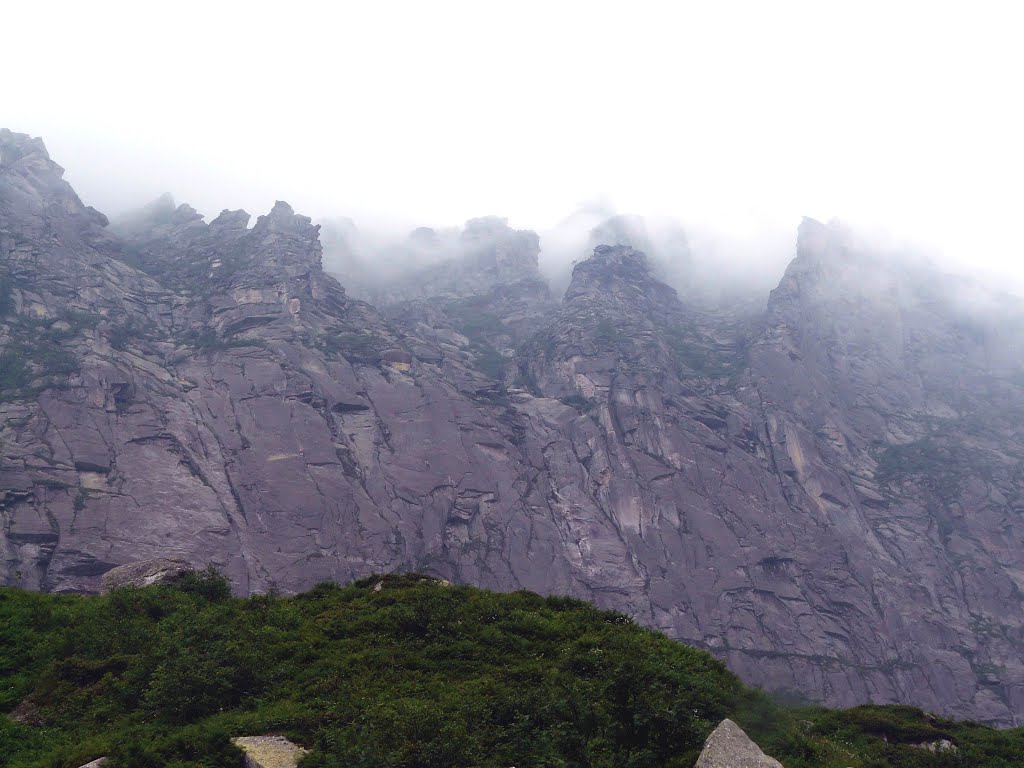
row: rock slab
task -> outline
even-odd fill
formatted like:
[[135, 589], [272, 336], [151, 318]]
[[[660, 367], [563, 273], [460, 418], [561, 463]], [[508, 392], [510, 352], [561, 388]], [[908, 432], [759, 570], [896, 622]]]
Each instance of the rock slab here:
[[245, 756], [244, 764], [246, 768], [296, 768], [301, 757], [308, 751], [281, 736], [250, 736], [233, 738], [232, 742], [244, 752]]
[[173, 558], [160, 558], [130, 563], [114, 568], [103, 575], [101, 579], [101, 591], [105, 594], [114, 589], [127, 586], [138, 587], [171, 584], [195, 570], [191, 564], [184, 560]]
[[729, 719], [725, 719], [716, 728], [708, 738], [694, 768], [784, 768], [780, 762], [766, 755], [747, 735], [736, 723]]

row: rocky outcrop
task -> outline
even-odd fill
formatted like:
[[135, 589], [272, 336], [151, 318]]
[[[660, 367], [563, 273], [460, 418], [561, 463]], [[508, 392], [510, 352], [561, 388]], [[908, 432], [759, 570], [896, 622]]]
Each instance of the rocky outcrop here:
[[952, 752], [958, 751], [958, 747], [949, 739], [940, 739], [930, 742], [926, 742], [915, 745], [916, 747], [933, 753]]
[[[222, 223], [244, 218], [229, 212], [208, 225], [189, 216], [119, 242], [82, 206], [38, 143], [14, 136], [22, 158], [2, 166], [1, 204], [5, 265], [14, 272], [11, 311], [4, 316], [4, 340], [36, 355], [31, 329], [42, 327], [53, 350], [67, 357], [61, 373], [43, 376], [51, 347], [43, 348], [18, 386], [5, 389], [0, 409], [3, 447], [3, 582], [54, 591], [96, 591], [103, 573], [124, 562], [166, 556], [219, 566], [241, 592], [300, 589], [323, 579], [347, 580], [372, 572], [431, 567], [445, 575], [506, 588], [570, 589], [570, 578], [547, 566], [561, 546], [553, 521], [537, 520], [532, 542], [511, 542], [520, 521], [546, 502], [532, 481], [514, 412], [501, 400], [497, 381], [455, 335], [450, 349], [392, 326], [370, 306], [348, 298], [341, 286], [322, 273], [316, 227], [281, 203], [250, 230]], [[52, 332], [65, 316], [75, 323]]]
[[828, 599], [807, 601], [831, 622], [786, 660], [778, 652], [788, 644], [776, 633], [767, 634], [747, 678], [772, 688], [822, 651], [860, 674], [825, 675], [824, 685], [853, 689], [858, 700], [917, 700], [933, 710], [954, 699], [975, 717], [998, 720], [1021, 710], [1024, 677], [1020, 653], [1024, 620], [1019, 594], [1021, 561], [1012, 542], [1020, 533], [1022, 436], [1019, 426], [1024, 400], [1017, 349], [1022, 337], [1019, 302], [971, 294], [971, 286], [946, 278], [927, 265], [881, 257], [842, 228], [808, 221], [801, 227], [798, 254], [770, 299], [765, 332], [750, 346], [750, 388], [738, 395], [761, 415], [765, 449], [791, 510], [789, 524], [833, 531], [837, 547], [819, 550], [825, 558], [808, 558], [802, 545], [773, 576], [774, 608], [762, 602], [757, 611], [785, 609], [793, 626], [806, 618], [791, 596], [818, 580], [814, 592]]
[[696, 314], [650, 277], [644, 260], [627, 248], [599, 248], [592, 259], [578, 266], [558, 319], [525, 352], [520, 363], [540, 394], [575, 404], [586, 417], [544, 442], [550, 455], [563, 450], [565, 467], [577, 456], [587, 479], [558, 493], [598, 503], [583, 519], [610, 521], [600, 540], [622, 542], [618, 584], [646, 601], [622, 606], [666, 632], [721, 654], [744, 678], [766, 688], [821, 695], [833, 703], [909, 700], [940, 711], [956, 700], [975, 716], [998, 721], [1019, 717], [1021, 619], [1012, 584], [1020, 565], [1006, 536], [1013, 530], [1019, 485], [1012, 468], [1021, 462], [1019, 421], [1011, 417], [1024, 403], [1011, 351], [1018, 336], [1012, 323], [955, 303], [958, 291], [928, 268], [883, 260], [851, 243], [841, 228], [805, 224], [797, 258], [772, 296], [761, 330]]
[[129, 586], [139, 588], [148, 586], [173, 584], [194, 570], [190, 563], [177, 559], [160, 558], [151, 560], [126, 564], [113, 568], [102, 575], [100, 584], [101, 592], [105, 594], [115, 589]]
[[784, 768], [780, 762], [766, 755], [762, 751], [747, 735], [743, 730], [730, 719], [725, 719], [719, 724], [708, 738], [694, 768]]
[[233, 738], [232, 743], [244, 752], [244, 768], [296, 768], [302, 756], [306, 754], [307, 750], [293, 743], [283, 736], [251, 736]]
[[162, 557], [219, 566], [241, 593], [300, 590], [326, 579], [345, 581], [376, 572], [417, 569], [458, 583], [569, 594], [594, 601], [719, 655], [748, 682], [840, 705], [900, 701], [1000, 724], [1024, 722], [1021, 530], [1024, 396], [1019, 303], [966, 292], [925, 265], [882, 258], [839, 227], [805, 222], [794, 261], [760, 313], [695, 305], [655, 277], [644, 254], [627, 245], [601, 246], [577, 266], [562, 302], [553, 304], [536, 270], [535, 238], [490, 220], [466, 228], [476, 271], [434, 271], [409, 301], [390, 300], [384, 313], [353, 297], [323, 270], [317, 227], [281, 202], [248, 229], [248, 213], [225, 211], [210, 223], [167, 198], [111, 232], [102, 215], [82, 205], [38, 140], [4, 131], [0, 146], [0, 582], [53, 591], [93, 591], [116, 565]]

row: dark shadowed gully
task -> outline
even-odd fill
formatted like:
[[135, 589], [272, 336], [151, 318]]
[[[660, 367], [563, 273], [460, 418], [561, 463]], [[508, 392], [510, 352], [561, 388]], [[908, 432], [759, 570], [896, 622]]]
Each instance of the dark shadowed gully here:
[[537, 269], [538, 238], [493, 218], [470, 221], [455, 257], [378, 292], [378, 308], [354, 299], [322, 269], [318, 227], [281, 202], [248, 229], [249, 214], [227, 210], [207, 225], [195, 211], [163, 198], [116, 228], [78, 199], [38, 139], [3, 131], [0, 142], [0, 583], [50, 591], [98, 591], [102, 573], [130, 561], [166, 557], [219, 566], [241, 593], [302, 590], [318, 582], [407, 568], [498, 590], [526, 589], [586, 598], [716, 654], [748, 683], [832, 704], [907, 702], [942, 713], [1000, 724], [1024, 723], [1023, 552], [1024, 373], [1019, 362], [1020, 306], [965, 303], [957, 285], [925, 266], [878, 258], [839, 227], [804, 222], [795, 259], [759, 311], [699, 307], [653, 276], [646, 256], [627, 245], [601, 246], [577, 266], [563, 300], [551, 297]]

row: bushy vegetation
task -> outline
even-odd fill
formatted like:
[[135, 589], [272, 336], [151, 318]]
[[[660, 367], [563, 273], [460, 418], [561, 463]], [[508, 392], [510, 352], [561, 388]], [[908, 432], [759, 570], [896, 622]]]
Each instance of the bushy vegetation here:
[[474, 355], [474, 360], [476, 368], [495, 381], [504, 382], [506, 359], [499, 351], [489, 344], [485, 343], [476, 343], [471, 345], [471, 350]]
[[875, 477], [881, 485], [891, 490], [897, 489], [908, 480], [912, 480], [921, 487], [934, 493], [943, 501], [950, 502], [958, 498], [962, 486], [969, 475], [986, 478], [992, 472], [988, 458], [963, 446], [957, 436], [934, 436], [904, 444], [888, 446], [879, 456]]
[[66, 386], [68, 377], [80, 370], [80, 362], [66, 341], [73, 339], [84, 331], [93, 329], [103, 319], [98, 314], [68, 309], [56, 317], [17, 316], [10, 321], [9, 330], [12, 340], [0, 353], [0, 399], [13, 399], [30, 396], [50, 387]]
[[733, 375], [742, 367], [743, 361], [742, 357], [732, 358], [723, 355], [703, 340], [695, 327], [685, 327], [671, 326], [663, 330], [662, 337], [677, 362], [681, 366], [683, 374], [694, 373], [700, 376], [715, 378], [728, 377]]
[[[158, 332], [154, 324], [148, 321], [141, 321], [133, 317], [126, 317], [117, 321], [113, 321], [106, 327], [106, 334], [112, 348], [121, 351], [126, 351], [131, 343], [143, 343]], [[212, 341], [216, 343], [215, 335]]]
[[226, 349], [227, 345], [226, 341], [221, 338], [214, 329], [208, 327], [204, 327], [200, 329], [192, 329], [185, 335], [184, 340], [187, 345], [200, 352], [209, 352], [220, 351]]
[[4, 272], [0, 272], [0, 317], [5, 316], [14, 309], [14, 303], [13, 290], [14, 284], [10, 275]]
[[0, 393], [9, 392], [17, 392], [27, 385], [31, 379], [22, 354], [16, 350], [8, 348], [0, 352]]
[[568, 406], [573, 408], [582, 413], [586, 413], [592, 410], [596, 405], [596, 401], [586, 397], [578, 393], [576, 393], [559, 398], [560, 402]]
[[317, 342], [320, 349], [328, 356], [343, 357], [351, 363], [359, 363], [373, 365], [379, 364], [383, 353], [388, 347], [386, 340], [370, 334], [340, 331], [333, 335], [325, 335], [319, 338]]
[[[206, 570], [171, 587], [125, 588], [103, 597], [47, 595], [0, 588], [0, 714], [0, 766], [72, 768], [101, 755], [111, 755], [110, 768], [239, 766], [230, 736], [280, 732], [311, 749], [306, 768], [494, 766], [691, 767], [707, 734], [725, 716], [733, 717], [766, 749], [790, 768], [956, 766], [999, 768], [1020, 764], [1024, 751], [1022, 731], [1001, 731], [935, 719], [907, 707], [864, 707], [844, 712], [783, 708], [745, 687], [709, 655], [635, 625], [629, 618], [573, 600], [521, 592], [503, 595], [468, 587], [446, 586], [421, 575], [374, 576], [346, 587], [325, 583], [298, 597], [233, 598], [220, 574]], [[960, 747], [956, 752], [933, 753], [911, 745], [947, 737]]]
[[[829, 741], [858, 756], [858, 762], [849, 762], [851, 766], [890, 766], [902, 768], [1010, 768], [1024, 765], [1024, 728], [1001, 731], [970, 722], [957, 722], [927, 714], [914, 707], [868, 705], [845, 710], [807, 709], [801, 712], [817, 738]], [[930, 751], [922, 745], [938, 745], [943, 741], [953, 744], [957, 749]]]
[[500, 382], [504, 381], [506, 360], [499, 350], [493, 346], [495, 338], [508, 333], [508, 329], [497, 315], [490, 311], [493, 299], [492, 295], [469, 297], [451, 301], [445, 305], [444, 310], [455, 329], [469, 340], [469, 347], [474, 356], [474, 363], [476, 368], [490, 378]]
[[471, 340], [482, 341], [496, 335], [507, 333], [507, 330], [499, 317], [490, 311], [493, 299], [492, 295], [483, 295], [464, 298], [451, 301], [445, 305], [444, 310], [457, 330]]
[[618, 345], [622, 341], [623, 336], [613, 320], [609, 318], [601, 318], [598, 322], [593, 337], [595, 342], [602, 347], [609, 347]]

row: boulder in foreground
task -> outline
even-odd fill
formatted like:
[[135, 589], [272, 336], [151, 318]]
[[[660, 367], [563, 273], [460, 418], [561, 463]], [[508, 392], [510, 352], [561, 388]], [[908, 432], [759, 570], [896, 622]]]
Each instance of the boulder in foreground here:
[[233, 738], [232, 742], [244, 752], [245, 756], [244, 764], [245, 768], [296, 768], [301, 757], [308, 751], [281, 736], [250, 736]]
[[709, 736], [694, 768], [784, 768], [780, 762], [764, 754], [761, 750], [736, 723], [729, 719], [724, 719]]

